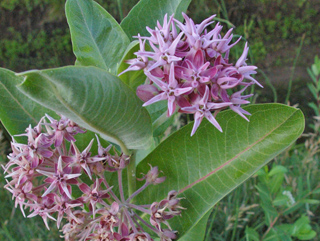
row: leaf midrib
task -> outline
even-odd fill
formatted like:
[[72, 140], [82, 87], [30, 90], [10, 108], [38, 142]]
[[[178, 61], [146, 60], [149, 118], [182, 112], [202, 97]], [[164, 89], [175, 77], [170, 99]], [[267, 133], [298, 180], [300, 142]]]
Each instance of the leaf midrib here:
[[127, 149], [126, 145], [124, 144], [122, 140], [121, 140], [117, 137], [115, 135], [111, 134], [107, 131], [101, 129], [101, 128], [91, 124], [91, 122], [88, 122], [88, 120], [84, 118], [77, 112], [68, 104], [57, 90], [55, 83], [55, 79], [41, 72], [38, 72], [39, 75], [49, 80], [49, 83], [52, 87], [52, 91], [53, 91], [55, 96], [68, 110], [74, 114], [85, 123], [92, 128], [99, 131], [99, 133], [103, 133], [105, 135], [110, 137], [114, 140], [118, 141], [118, 143], [121, 147], [125, 147]]
[[242, 151], [237, 154], [232, 158], [227, 161], [204, 176], [193, 182], [189, 184], [183, 188], [178, 191], [179, 195], [180, 194], [189, 189], [208, 178], [223, 168], [227, 166], [235, 160], [240, 156], [257, 144], [268, 137], [269, 136], [277, 129], [279, 128], [289, 120], [297, 111], [296, 109], [284, 122], [283, 122], [273, 129], [266, 134], [262, 137], [250, 145]]
[[[101, 51], [100, 53], [100, 49], [95, 40], [95, 39], [92, 34], [86, 20], [85, 21], [85, 16], [83, 11], [77, 0], [76, 2], [80, 10], [81, 14], [83, 18], [83, 22], [84, 22], [87, 29], [89, 33], [89, 35], [91, 38], [96, 48], [100, 58], [102, 61], [104, 65], [105, 70], [106, 69], [108, 68], [103, 57]], [[93, 8], [93, 5], [92, 6]]]

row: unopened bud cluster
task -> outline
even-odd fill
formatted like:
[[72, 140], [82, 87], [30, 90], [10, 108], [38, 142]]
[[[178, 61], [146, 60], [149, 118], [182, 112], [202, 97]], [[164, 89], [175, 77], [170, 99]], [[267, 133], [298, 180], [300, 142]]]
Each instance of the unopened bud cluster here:
[[[247, 66], [246, 61], [249, 49], [246, 43], [242, 54], [235, 64], [229, 63], [229, 57], [230, 49], [238, 43], [241, 38], [232, 43], [233, 36], [231, 28], [222, 38], [221, 32], [222, 27], [218, 22], [212, 30], [208, 32], [206, 27], [213, 23], [212, 19], [216, 16], [211, 16], [199, 24], [195, 24], [186, 14], [182, 14], [185, 20], [185, 25], [171, 16], [169, 20], [166, 14], [162, 26], [158, 21], [156, 29], [146, 28], [151, 36], [147, 37], [138, 35], [137, 37], [140, 43], [140, 50], [134, 54], [138, 57], [127, 61], [130, 66], [124, 72], [144, 69], [144, 73], [147, 77], [145, 84], [138, 87], [137, 92], [138, 97], [145, 102], [143, 106], [149, 105], [162, 100], [167, 100], [168, 104], [168, 116], [171, 116], [177, 108], [180, 112], [194, 114], [194, 126], [191, 135], [193, 135], [199, 126], [204, 116], [219, 130], [223, 131], [215, 118], [218, 112], [228, 107], [247, 120], [246, 115], [251, 115], [240, 106], [249, 103], [247, 99], [253, 95], [242, 95], [245, 90], [253, 84], [257, 84], [262, 87], [251, 75], [256, 73], [256, 66]], [[147, 51], [146, 41], [147, 41], [152, 51]]]
[[[56, 221], [58, 229], [63, 223], [62, 229], [64, 240], [112, 240], [123, 241], [128, 240], [132, 241], [151, 240], [155, 234], [159, 236], [161, 240], [171, 240], [176, 238], [175, 231], [171, 230], [168, 220], [175, 216], [180, 215], [182, 207], [179, 206], [179, 199], [176, 191], [171, 191], [164, 200], [144, 205], [135, 205], [130, 201], [150, 185], [162, 183], [166, 178], [159, 176], [158, 167], [151, 167], [150, 171], [140, 179], [146, 182], [139, 189], [126, 199], [122, 186], [122, 170], [130, 163], [130, 156], [118, 153], [111, 145], [105, 148], [102, 147], [98, 138], [98, 154], [93, 156], [90, 151], [94, 138], [84, 150], [80, 151], [76, 145], [75, 135], [86, 132], [72, 121], [62, 116], [59, 121], [47, 115], [40, 120], [36, 127], [28, 127], [25, 134], [19, 136], [27, 136], [28, 144], [21, 144], [14, 141], [11, 143], [12, 153], [8, 155], [9, 161], [4, 167], [7, 183], [4, 187], [12, 193], [17, 208], [18, 204], [24, 216], [26, 208], [30, 213], [27, 217], [41, 216], [47, 228], [49, 229], [48, 219]], [[104, 176], [106, 172], [117, 172], [119, 191], [115, 192]], [[136, 213], [149, 215], [149, 220], [141, 217]], [[84, 175], [90, 177], [91, 183], [86, 183], [82, 181], [87, 179]], [[153, 231], [152, 235], [145, 232], [146, 228]], [[114, 193], [120, 193], [120, 197]]]

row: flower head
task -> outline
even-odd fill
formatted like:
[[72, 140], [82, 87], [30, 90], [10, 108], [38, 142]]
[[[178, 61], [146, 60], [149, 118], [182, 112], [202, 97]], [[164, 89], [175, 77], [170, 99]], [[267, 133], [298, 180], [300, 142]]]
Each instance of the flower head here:
[[[195, 123], [191, 135], [195, 133], [204, 116], [220, 131], [223, 131], [214, 117], [218, 112], [229, 107], [247, 120], [249, 120], [244, 116], [250, 114], [240, 107], [243, 104], [248, 104], [247, 95], [241, 96], [245, 89], [252, 84], [257, 84], [262, 87], [252, 76], [255, 72], [256, 66], [247, 65], [246, 61], [249, 49], [246, 43], [242, 54], [235, 64], [229, 63], [229, 59], [230, 49], [236, 45], [241, 39], [241, 37], [232, 43], [233, 36], [231, 28], [224, 36], [221, 34], [222, 26], [218, 23], [210, 32], [206, 29], [213, 21], [214, 15], [206, 19], [201, 24], [195, 24], [193, 20], [183, 13], [185, 23], [180, 22], [172, 16], [165, 15], [162, 26], [158, 21], [156, 29], [146, 28], [151, 36], [147, 37], [138, 35], [141, 49], [135, 54], [138, 58], [126, 61], [131, 65], [123, 72], [134, 70], [143, 69], [147, 79], [145, 84], [137, 88], [137, 94], [144, 102], [143, 107], [162, 100], [168, 101], [168, 116], [171, 116], [176, 110], [186, 113], [194, 114]], [[145, 45], [147, 41], [151, 47], [152, 51], [145, 51]]]

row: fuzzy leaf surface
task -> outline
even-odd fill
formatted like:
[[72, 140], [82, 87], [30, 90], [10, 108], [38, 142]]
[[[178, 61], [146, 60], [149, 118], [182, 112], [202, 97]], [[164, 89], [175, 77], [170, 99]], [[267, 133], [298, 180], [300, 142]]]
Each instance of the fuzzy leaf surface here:
[[182, 16], [181, 13], [186, 11], [191, 1], [192, 0], [140, 0], [136, 6], [131, 10], [126, 18], [124, 18], [120, 25], [126, 33], [131, 40], [133, 40], [132, 36], [137, 36], [138, 32], [142, 36], [148, 36], [150, 35], [146, 29], [146, 25], [153, 29], [156, 25], [158, 20], [162, 26], [163, 22], [163, 18], [166, 13], [168, 14], [168, 17], [175, 13], [175, 19], [182, 20]]
[[141, 203], [150, 203], [164, 199], [170, 190], [177, 190], [182, 198], [182, 206], [186, 208], [182, 213], [182, 217], [175, 217], [171, 223], [174, 230], [178, 230], [181, 238], [221, 199], [246, 180], [269, 161], [295, 141], [300, 136], [304, 129], [304, 118], [301, 110], [278, 104], [265, 104], [261, 105], [252, 105], [244, 108], [252, 114], [249, 123], [230, 110], [218, 114], [217, 119], [223, 129], [223, 133], [219, 132], [212, 124], [204, 120], [194, 136], [190, 138], [193, 122], [181, 129], [166, 139], [138, 165], [137, 173], [146, 173], [150, 168], [148, 164], [158, 167], [167, 178], [164, 185], [150, 186], [137, 200]]
[[0, 95], [1, 99], [0, 112], [0, 120], [11, 136], [24, 133], [29, 124], [33, 126], [37, 125], [40, 120], [44, 115], [45, 113], [49, 114], [53, 116], [55, 113], [48, 109], [33, 101], [29, 98], [21, 93], [16, 86], [22, 82], [23, 78], [15, 75], [15, 73], [9, 70], [0, 68]]
[[127, 47], [129, 44], [129, 39], [125, 33], [116, 21], [105, 9], [95, 2], [91, 0], [68, 0], [66, 4], [66, 14], [70, 30], [74, 53], [77, 58], [77, 63], [83, 66], [95, 66], [109, 71], [115, 74], [119, 64]]
[[151, 144], [152, 136], [152, 130], [150, 117], [147, 111], [142, 107], [142, 103], [129, 87], [124, 84], [119, 78], [103, 70], [93, 67], [78, 67], [71, 66], [61, 68], [38, 71], [31, 71], [20, 74], [25, 76], [25, 81], [18, 87], [22, 92], [28, 96], [46, 107], [66, 116], [85, 128], [92, 131], [100, 134], [102, 138], [126, 148], [131, 149], [142, 149], [147, 148]]

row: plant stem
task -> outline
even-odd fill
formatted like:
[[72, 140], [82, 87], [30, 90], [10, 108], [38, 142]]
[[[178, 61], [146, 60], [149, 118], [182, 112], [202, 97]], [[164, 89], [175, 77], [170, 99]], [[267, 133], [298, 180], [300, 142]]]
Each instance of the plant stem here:
[[118, 7], [120, 19], [121, 22], [123, 20], [123, 16], [122, 5], [122, 1], [121, 0], [117, 0]]
[[292, 70], [291, 75], [289, 81], [288, 90], [287, 95], [285, 100], [285, 104], [287, 104], [289, 100], [291, 92], [292, 84], [293, 79], [296, 65], [298, 59], [300, 55], [303, 44], [305, 38], [305, 34], [303, 34], [301, 39], [299, 47], [297, 51], [296, 57], [295, 57]]
[[219, 202], [218, 205], [215, 207], [210, 216], [211, 216], [211, 221], [209, 227], [207, 229], [205, 241], [210, 241], [211, 239], [211, 238], [210, 234], [213, 229], [214, 223], [215, 218], [217, 214]]
[[149, 184], [147, 181], [143, 186], [136, 191], [130, 196], [129, 197], [126, 201], [128, 203], [137, 195], [145, 189]]
[[240, 191], [239, 187], [236, 191], [236, 196], [235, 194], [236, 202], [236, 218], [233, 229], [232, 234], [232, 236], [231, 241], [233, 241], [235, 238], [237, 228], [238, 224], [239, 216], [239, 205], [240, 195]]
[[129, 197], [135, 192], [136, 188], [136, 151], [134, 151], [131, 156], [130, 159], [129, 165], [127, 166], [127, 170], [128, 188], [128, 195]]
[[123, 190], [122, 179], [122, 170], [119, 170], [117, 171], [118, 177], [119, 190], [120, 194], [121, 202], [124, 203], [125, 201]]
[[275, 88], [272, 83], [268, 77], [264, 72], [265, 71], [260, 70], [259, 71], [264, 77], [267, 84], [271, 89], [273, 93], [274, 99], [274, 103], [277, 103], [278, 99], [277, 92]]
[[266, 236], [270, 231], [273, 227], [277, 221], [279, 217], [278, 215], [271, 223], [267, 230], [264, 234], [261, 239], [261, 241], [264, 240], [264, 239]]

